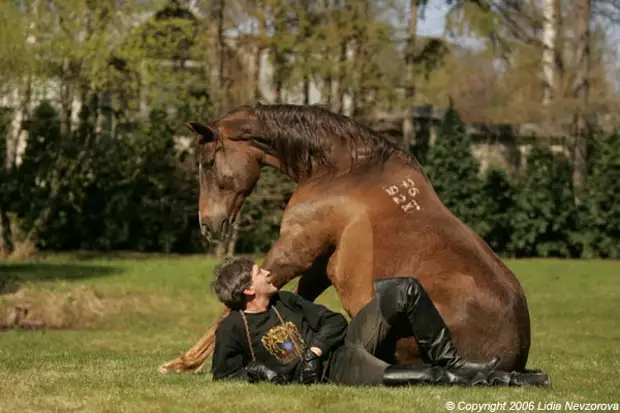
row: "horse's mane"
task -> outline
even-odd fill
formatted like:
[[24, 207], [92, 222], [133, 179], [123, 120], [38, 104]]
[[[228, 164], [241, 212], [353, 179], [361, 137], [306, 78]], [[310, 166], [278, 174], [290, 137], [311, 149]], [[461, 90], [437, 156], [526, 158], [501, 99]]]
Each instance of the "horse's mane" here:
[[[320, 105], [304, 105], [282, 104], [268, 105], [257, 104], [238, 107], [230, 113], [244, 112], [253, 114], [258, 118], [266, 138], [284, 166], [298, 176], [300, 167], [305, 169], [328, 164], [328, 156], [334, 145], [336, 139], [340, 139], [340, 144], [347, 148], [352, 159], [352, 166], [383, 164], [393, 153], [398, 152], [406, 157], [414, 167], [419, 168], [418, 161], [372, 129], [362, 125], [350, 118], [333, 112]], [[364, 148], [364, 152], [358, 149]]]

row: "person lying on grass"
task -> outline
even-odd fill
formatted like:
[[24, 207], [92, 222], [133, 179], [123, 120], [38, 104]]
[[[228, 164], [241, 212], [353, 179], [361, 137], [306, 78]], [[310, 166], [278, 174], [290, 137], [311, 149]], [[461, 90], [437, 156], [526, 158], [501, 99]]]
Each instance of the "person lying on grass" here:
[[[419, 384], [472, 385], [496, 385], [519, 386], [525, 384], [549, 386], [548, 375], [540, 373], [524, 373], [495, 371], [502, 358], [495, 357], [485, 362], [472, 362], [461, 357], [452, 342], [450, 333], [441, 316], [423, 288], [413, 277], [399, 277], [375, 281], [376, 298], [366, 305], [348, 324], [344, 316], [290, 292], [280, 291], [270, 282], [269, 273], [247, 258], [228, 258], [216, 268], [212, 288], [219, 300], [231, 310], [218, 326], [212, 365], [213, 380], [236, 379], [257, 382], [312, 384], [322, 382], [349, 385], [376, 385], [397, 386]], [[377, 356], [392, 332], [411, 332], [418, 345], [424, 364], [406, 365], [391, 365]]]

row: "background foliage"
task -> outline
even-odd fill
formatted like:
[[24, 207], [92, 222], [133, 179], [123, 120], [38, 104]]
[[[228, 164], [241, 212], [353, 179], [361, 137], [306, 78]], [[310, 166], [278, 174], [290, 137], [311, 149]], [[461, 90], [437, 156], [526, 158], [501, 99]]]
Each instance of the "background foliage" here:
[[[234, 106], [259, 100], [269, 102], [319, 103], [362, 122], [394, 115], [402, 121], [400, 144], [418, 156], [444, 203], [501, 254], [513, 256], [620, 257], [620, 208], [615, 189], [619, 189], [619, 134], [613, 132], [619, 81], [617, 41], [620, 5], [607, 0], [579, 0], [573, 5], [555, 0], [535, 2], [452, 0], [331, 0], [323, 1], [257, 0], [164, 0], [88, 1], [78, 0], [22, 1], [6, 0], [0, 22], [0, 258], [19, 250], [21, 245], [43, 250], [130, 250], [192, 253], [206, 250], [196, 223], [197, 184], [184, 121], [215, 119]], [[536, 122], [566, 135], [566, 152], [552, 152], [540, 140], [530, 150], [527, 165], [515, 175], [499, 169], [483, 170], [472, 154], [472, 140], [463, 124]], [[295, 186], [288, 178], [269, 169], [242, 210], [231, 244], [207, 250], [220, 253], [255, 253], [267, 251], [277, 237], [282, 211]], [[429, 105], [443, 107], [450, 104], [435, 143], [416, 141], [411, 108]], [[438, 36], [421, 35], [418, 29], [428, 10], [446, 8], [445, 33]]]
[[[204, 251], [198, 231], [196, 212], [198, 189], [195, 169], [189, 152], [174, 150], [173, 131], [162, 112], [152, 113], [150, 122], [141, 129], [114, 141], [87, 128], [77, 130], [68, 141], [60, 138], [57, 112], [45, 101], [36, 109], [34, 118], [29, 125], [31, 139], [21, 165], [6, 174], [2, 194], [2, 204], [16, 213], [24, 232], [36, 231], [40, 247], [51, 250], [128, 250], [191, 253]], [[617, 225], [620, 218], [620, 164], [620, 133], [603, 134], [592, 137], [588, 191], [581, 206], [575, 207], [570, 177], [571, 169], [567, 157], [538, 144], [531, 148], [526, 166], [516, 178], [510, 179], [504, 171], [493, 169], [482, 175], [471, 151], [471, 144], [456, 110], [449, 110], [444, 118], [436, 144], [429, 149], [425, 170], [442, 201], [460, 218], [477, 232], [500, 254], [521, 257], [620, 257], [620, 230]], [[256, 189], [242, 210], [236, 247], [238, 253], [265, 253], [277, 239], [282, 211], [294, 189], [294, 182], [276, 170], [265, 169]], [[86, 155], [74, 149], [76, 140], [89, 149]], [[42, 212], [49, 211], [49, 217], [42, 217]]]

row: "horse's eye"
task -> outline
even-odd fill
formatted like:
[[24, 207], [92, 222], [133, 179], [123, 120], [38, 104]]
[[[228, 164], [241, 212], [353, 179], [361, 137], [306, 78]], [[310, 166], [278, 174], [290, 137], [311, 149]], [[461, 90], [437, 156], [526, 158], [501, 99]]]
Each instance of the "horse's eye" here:
[[253, 128], [249, 127], [243, 127], [240, 131], [240, 135], [245, 138], [251, 138], [253, 134]]
[[262, 145], [269, 146], [271, 142], [266, 138], [262, 137], [255, 137], [254, 140]]
[[205, 155], [204, 154], [200, 160], [200, 162], [203, 168], [209, 168], [213, 166], [215, 162], [215, 156], [208, 154]]

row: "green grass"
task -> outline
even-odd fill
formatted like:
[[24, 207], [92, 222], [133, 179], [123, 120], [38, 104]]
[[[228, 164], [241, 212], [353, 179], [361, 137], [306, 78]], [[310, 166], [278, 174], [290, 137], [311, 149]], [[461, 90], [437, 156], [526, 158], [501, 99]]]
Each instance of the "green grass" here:
[[[35, 261], [0, 265], [0, 279], [12, 278], [22, 294], [51, 290], [60, 294], [80, 286], [95, 292], [98, 297], [124, 303], [121, 311], [72, 330], [0, 332], [0, 412], [265, 412], [317, 411], [322, 412], [445, 412], [446, 401], [474, 403], [508, 402], [502, 411], [510, 411], [510, 402], [560, 402], [562, 412], [567, 401], [606, 403], [620, 403], [618, 389], [620, 366], [620, 262], [540, 260], [507, 261], [526, 288], [532, 318], [533, 338], [528, 367], [542, 369], [550, 373], [554, 384], [551, 389], [521, 388], [444, 388], [418, 387], [394, 389], [378, 388], [348, 388], [328, 385], [283, 387], [237, 383], [212, 383], [209, 374], [157, 374], [158, 365], [174, 358], [195, 343], [222, 308], [208, 289], [213, 262], [200, 257], [91, 257], [57, 256]], [[316, 301], [338, 310], [341, 306], [331, 288]], [[0, 305], [7, 305], [8, 293], [0, 297]]]

